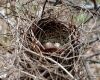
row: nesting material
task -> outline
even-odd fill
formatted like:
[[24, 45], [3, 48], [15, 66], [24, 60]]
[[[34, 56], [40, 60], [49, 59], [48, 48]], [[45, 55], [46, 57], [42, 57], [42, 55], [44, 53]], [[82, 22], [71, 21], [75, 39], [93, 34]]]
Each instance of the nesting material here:
[[63, 46], [68, 43], [69, 43], [69, 39], [74, 46], [75, 41], [76, 42], [79, 42], [77, 41], [78, 39], [78, 34], [75, 34], [79, 31], [76, 31], [76, 27], [73, 25], [69, 24], [65, 24], [61, 22], [54, 18], [55, 19], [51, 18], [47, 18], [43, 19], [42, 18], [39, 22], [38, 20], [38, 27], [34, 26], [31, 27], [35, 27], [33, 31], [34, 34], [37, 39], [38, 40], [39, 40], [42, 45], [46, 48], [48, 49], [49, 48], [62, 48], [60, 47], [65, 48]]
[[[77, 60], [78, 59], [74, 56], [78, 56], [79, 55], [78, 52], [78, 48], [77, 46], [79, 42], [78, 43], [79, 34], [78, 36], [78, 31], [75, 25], [73, 25], [70, 23], [66, 23], [66, 24], [54, 18], [44, 18], [46, 19], [42, 19], [37, 22], [38, 23], [32, 24], [32, 25], [28, 32], [27, 33], [27, 37], [29, 44], [31, 50], [36, 52], [38, 55], [42, 55], [46, 57], [47, 56], [51, 58], [57, 62], [58, 63], [63, 65], [65, 69], [69, 71], [73, 75], [75, 74], [74, 69], [74, 65]], [[37, 61], [41, 61], [39, 62], [47, 68], [48, 69], [45, 69], [41, 66], [37, 66], [38, 71], [42, 74], [44, 74], [43, 77], [44, 78], [48, 80], [52, 80], [52, 78], [59, 80], [67, 80], [67, 77], [63, 77], [66, 76], [66, 75], [68, 76], [66, 72], [64, 71], [59, 67], [54, 66], [55, 64], [51, 61], [47, 59], [47, 60], [41, 58], [40, 60], [39, 57], [37, 57], [33, 55], [34, 56], [32, 58], [36, 60]], [[53, 71], [52, 71], [53, 69], [57, 69], [57, 74]], [[51, 72], [48, 71], [50, 68]], [[51, 67], [47, 67], [47, 66], [51, 66]], [[36, 63], [39, 65], [41, 64]], [[32, 55], [30, 52], [31, 56], [32, 56]], [[63, 75], [64, 75], [64, 76], [60, 76]], [[72, 59], [69, 59], [70, 58]], [[51, 69], [52, 67], [52, 70]]]

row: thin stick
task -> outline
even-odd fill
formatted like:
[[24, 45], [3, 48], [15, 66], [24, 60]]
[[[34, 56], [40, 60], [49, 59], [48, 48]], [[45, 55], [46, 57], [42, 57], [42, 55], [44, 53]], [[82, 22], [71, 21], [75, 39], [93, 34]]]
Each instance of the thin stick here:
[[78, 80], [74, 78], [72, 74], [67, 71], [63, 66], [51, 58], [47, 57], [44, 57], [56, 64], [64, 70], [73, 80]]
[[41, 18], [41, 20], [44, 14], [44, 11], [46, 4], [48, 0], [45, 0], [42, 11]]

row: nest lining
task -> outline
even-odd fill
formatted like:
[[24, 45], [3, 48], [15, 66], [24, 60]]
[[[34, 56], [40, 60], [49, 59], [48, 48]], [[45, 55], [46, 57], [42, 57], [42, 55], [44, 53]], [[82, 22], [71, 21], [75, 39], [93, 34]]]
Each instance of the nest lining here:
[[69, 37], [70, 33], [67, 27], [59, 21], [58, 21], [54, 19], [43, 19], [39, 21], [38, 24], [38, 26], [43, 30], [37, 29], [34, 33], [35, 35], [38, 40], [43, 44], [48, 42], [57, 43], [61, 43], [59, 44], [63, 45], [69, 41]]

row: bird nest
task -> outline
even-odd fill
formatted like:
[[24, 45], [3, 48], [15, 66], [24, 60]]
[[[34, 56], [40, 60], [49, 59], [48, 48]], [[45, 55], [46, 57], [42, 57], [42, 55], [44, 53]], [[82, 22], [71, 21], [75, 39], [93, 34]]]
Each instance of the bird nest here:
[[[33, 60], [34, 58], [34, 62], [36, 62], [37, 66], [35, 65], [37, 68], [40, 74], [42, 74], [43, 79], [50, 80], [56, 79], [59, 80], [67, 80], [69, 75], [68, 75], [67, 71], [64, 71], [64, 70], [65, 69], [69, 71], [70, 74], [74, 75], [75, 73], [74, 65], [76, 65], [77, 57], [74, 57], [79, 55], [78, 53], [78, 49], [77, 45], [79, 44], [78, 40], [79, 36], [79, 33], [75, 25], [73, 25], [70, 23], [66, 24], [54, 18], [44, 18], [46, 19], [42, 19], [35, 23], [34, 22], [28, 31], [27, 30], [27, 35], [26, 37], [28, 45], [27, 45], [30, 49], [31, 50], [36, 54], [38, 55], [34, 55], [28, 52], [26, 52], [28, 56], [30, 56]], [[65, 68], [63, 69], [62, 70], [62, 66]], [[57, 67], [57, 64], [60, 66]], [[60, 65], [58, 64], [62, 64]], [[38, 75], [38, 72], [37, 73]]]
[[[78, 31], [76, 28], [76, 26], [69, 23], [68, 24], [64, 24], [63, 22], [56, 20], [58, 19], [52, 18], [47, 18], [39, 20], [37, 24], [32, 23], [34, 24], [32, 24], [31, 29], [33, 31], [31, 31], [34, 35], [34, 39], [31, 38], [33, 37], [29, 38], [31, 42], [32, 40], [33, 42], [37, 40], [40, 42], [38, 43], [36, 44], [41, 48], [47, 49], [50, 48], [55, 48], [53, 47], [60, 49], [58, 48], [63, 48], [69, 44], [70, 43], [74, 46], [76, 44], [77, 44], [79, 36]], [[32, 33], [30, 33], [29, 34], [30, 30], [28, 33], [28, 35]]]

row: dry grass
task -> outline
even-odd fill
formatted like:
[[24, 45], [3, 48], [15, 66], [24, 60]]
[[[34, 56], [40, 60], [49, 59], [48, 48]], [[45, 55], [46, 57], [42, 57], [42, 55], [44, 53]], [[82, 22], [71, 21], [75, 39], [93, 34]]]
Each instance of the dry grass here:
[[[47, 4], [44, 11], [43, 18], [41, 19], [41, 10], [44, 3], [42, 0], [38, 1], [31, 1], [31, 0], [27, 2], [16, 3], [15, 10], [15, 12], [11, 14], [15, 20], [15, 25], [13, 25], [7, 20], [11, 20], [11, 17], [7, 19], [4, 18], [3, 18], [10, 29], [10, 41], [8, 38], [9, 45], [4, 45], [0, 43], [0, 78], [3, 80], [99, 80], [100, 78], [99, 73], [100, 75], [100, 58], [99, 54], [100, 50], [100, 46], [99, 37], [100, 39], [99, 32], [100, 34], [99, 27], [99, 20], [97, 16], [94, 16], [92, 12], [88, 10], [83, 10], [83, 13], [93, 17], [90, 21], [87, 21], [87, 23], [83, 23], [86, 21], [80, 22], [78, 23], [75, 16], [78, 14], [76, 13], [81, 13], [81, 10], [77, 10], [70, 6], [65, 5], [64, 2], [62, 5], [54, 6], [56, 7], [52, 6], [48, 3]], [[47, 42], [52, 42], [52, 47], [47, 48], [44, 44], [49, 43]], [[55, 46], [54, 46], [55, 43], [59, 43], [61, 45], [57, 47]], [[4, 34], [8, 34], [7, 32]], [[9, 37], [9, 35], [6, 36]], [[81, 23], [83, 24], [78, 24]]]

